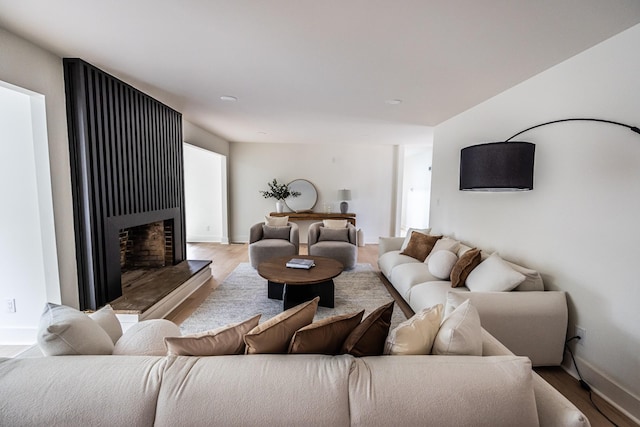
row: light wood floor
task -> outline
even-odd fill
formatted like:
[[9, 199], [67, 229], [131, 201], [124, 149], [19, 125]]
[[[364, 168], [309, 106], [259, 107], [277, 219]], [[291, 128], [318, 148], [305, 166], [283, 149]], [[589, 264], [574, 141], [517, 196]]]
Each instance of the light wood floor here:
[[[213, 243], [197, 243], [188, 245], [187, 250], [188, 259], [212, 260], [212, 279], [196, 293], [170, 314], [167, 318], [179, 324], [187, 318], [211, 292], [216, 287], [242, 262], [248, 262], [248, 249], [246, 244], [235, 244], [225, 245]], [[580, 387], [578, 382], [561, 368], [536, 368], [536, 370], [543, 378], [575, 404], [589, 419], [593, 427], [612, 426], [590, 403], [588, 393]], [[594, 400], [603, 411], [619, 426], [632, 427], [637, 425], [594, 393]], [[370, 263], [377, 272], [378, 245], [367, 245], [358, 249], [358, 263]], [[399, 306], [407, 316], [411, 316], [413, 313], [382, 275], [380, 277], [396, 300]], [[301, 245], [300, 250], [301, 255], [307, 253], [306, 245]]]

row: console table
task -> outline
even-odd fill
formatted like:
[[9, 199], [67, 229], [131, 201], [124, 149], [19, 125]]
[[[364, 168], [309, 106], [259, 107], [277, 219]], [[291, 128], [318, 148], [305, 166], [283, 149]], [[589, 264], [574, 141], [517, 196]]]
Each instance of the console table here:
[[284, 212], [280, 213], [272, 212], [269, 215], [273, 217], [277, 217], [288, 216], [290, 221], [303, 221], [307, 220], [312, 221], [320, 221], [326, 219], [347, 219], [351, 224], [356, 225], [356, 213], [348, 213], [344, 214], [340, 213], [332, 213], [310, 212]]

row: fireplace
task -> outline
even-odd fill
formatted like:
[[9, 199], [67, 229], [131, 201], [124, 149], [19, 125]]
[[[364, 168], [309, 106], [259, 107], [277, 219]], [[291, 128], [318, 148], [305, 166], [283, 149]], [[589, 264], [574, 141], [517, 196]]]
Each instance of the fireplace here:
[[[121, 250], [122, 230], [130, 230], [126, 234], [138, 234], [130, 229], [147, 224], [162, 222], [158, 229], [171, 229], [170, 235], [164, 234], [165, 255], [141, 256], [130, 262], [137, 264], [152, 263], [173, 266], [185, 260], [186, 250], [184, 223], [184, 196], [182, 118], [181, 114], [120, 80], [79, 59], [65, 58], [64, 63], [73, 199], [79, 298], [80, 308], [94, 310], [122, 296], [121, 269], [127, 269], [126, 248], [123, 265]], [[124, 243], [142, 254], [148, 249], [137, 249], [137, 243]], [[163, 233], [151, 232], [161, 241]]]
[[173, 220], [162, 220], [150, 223], [119, 230], [120, 258], [120, 266], [122, 273], [132, 269], [145, 268], [158, 268], [173, 264]]

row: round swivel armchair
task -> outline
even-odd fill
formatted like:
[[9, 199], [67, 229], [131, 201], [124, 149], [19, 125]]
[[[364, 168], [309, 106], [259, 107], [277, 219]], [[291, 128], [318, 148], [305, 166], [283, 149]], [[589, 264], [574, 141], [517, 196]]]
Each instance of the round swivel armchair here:
[[335, 259], [342, 263], [345, 269], [351, 269], [355, 267], [357, 262], [357, 230], [352, 224], [348, 223], [346, 228], [328, 228], [324, 226], [323, 222], [317, 222], [309, 225], [308, 236], [308, 251], [309, 255], [321, 256]]
[[284, 256], [293, 256], [298, 254], [299, 250], [299, 229], [297, 224], [288, 221], [286, 226], [280, 226], [276, 227], [267, 225], [263, 222], [254, 225], [250, 228], [249, 245], [249, 259], [252, 267], [257, 268], [260, 263], [272, 258]]

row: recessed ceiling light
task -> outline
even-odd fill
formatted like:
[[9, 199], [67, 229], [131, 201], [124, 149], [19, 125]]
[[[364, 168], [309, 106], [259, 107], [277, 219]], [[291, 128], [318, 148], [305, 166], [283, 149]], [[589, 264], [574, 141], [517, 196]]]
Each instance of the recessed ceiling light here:
[[384, 102], [390, 105], [397, 105], [402, 103], [403, 101], [400, 99], [389, 99]]
[[238, 98], [234, 96], [222, 95], [224, 96], [220, 96], [220, 98], [223, 102], [224, 101], [234, 102], [238, 100]]

